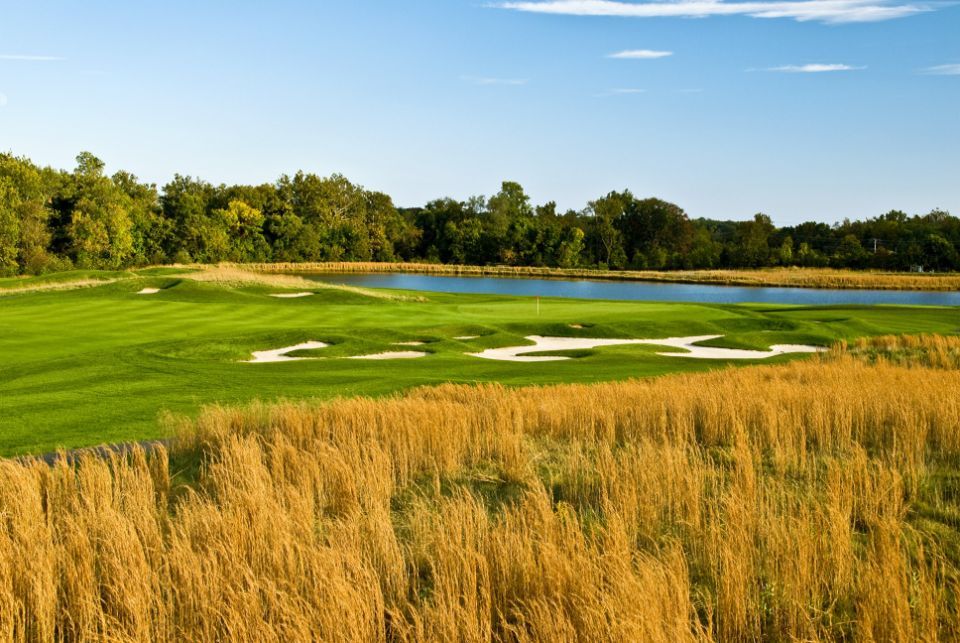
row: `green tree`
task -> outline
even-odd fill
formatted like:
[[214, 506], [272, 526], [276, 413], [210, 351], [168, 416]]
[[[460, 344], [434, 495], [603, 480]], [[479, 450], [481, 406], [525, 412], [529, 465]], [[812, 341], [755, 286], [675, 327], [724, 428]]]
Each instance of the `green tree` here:
[[778, 262], [780, 265], [787, 266], [792, 265], [794, 260], [794, 252], [793, 239], [788, 235], [781, 244], [778, 255]]
[[626, 201], [633, 197], [627, 191], [623, 194], [612, 192], [606, 196], [591, 202], [588, 207], [593, 219], [593, 230], [601, 248], [599, 259], [605, 266], [612, 268], [622, 268], [626, 262], [626, 255], [624, 251], [622, 235], [618, 226], [619, 219], [623, 216]]
[[833, 257], [835, 263], [840, 266], [847, 267], [861, 267], [868, 257], [868, 253], [863, 247], [859, 239], [854, 234], [847, 234], [841, 241]]
[[133, 252], [132, 222], [129, 215], [132, 205], [130, 197], [117, 187], [110, 178], [103, 176], [104, 163], [88, 152], [83, 152], [77, 156], [77, 166], [73, 174], [73, 196], [67, 228], [70, 252], [79, 267], [118, 268], [126, 264]]
[[135, 175], [121, 170], [112, 176], [112, 182], [129, 198], [129, 215], [131, 223], [131, 232], [133, 243], [131, 261], [136, 264], [155, 264], [164, 263], [168, 258], [164, 250], [165, 243], [173, 228], [162, 215], [156, 185], [141, 184]]
[[577, 227], [567, 228], [564, 240], [560, 244], [557, 254], [556, 264], [562, 268], [574, 268], [578, 266], [584, 249], [584, 242], [585, 234], [583, 230]]
[[771, 251], [769, 245], [769, 239], [776, 229], [769, 216], [758, 212], [752, 220], [740, 223], [737, 228], [737, 254], [740, 264], [747, 267], [762, 267], [770, 264]]
[[205, 182], [177, 174], [172, 181], [164, 186], [161, 201], [162, 214], [171, 231], [162, 244], [165, 254], [172, 258], [201, 260], [210, 244], [203, 236], [211, 229], [208, 212], [209, 204], [213, 197], [213, 187]]
[[51, 237], [48, 225], [50, 213], [46, 206], [53, 189], [55, 172], [48, 170], [41, 170], [27, 159], [0, 153], [0, 272], [10, 274], [19, 272], [40, 273], [51, 267], [57, 267], [58, 262], [49, 252]]
[[20, 238], [20, 224], [18, 211], [20, 204], [19, 195], [7, 177], [0, 177], [0, 276], [15, 275], [19, 270]]
[[264, 216], [260, 211], [239, 200], [231, 200], [227, 208], [215, 210], [213, 214], [214, 223], [210, 230], [211, 236], [211, 251], [218, 255], [218, 259], [226, 259], [237, 262], [257, 262], [267, 260], [269, 248], [263, 235]]
[[938, 234], [928, 234], [923, 243], [923, 253], [926, 260], [927, 267], [936, 270], [952, 270], [958, 268], [958, 255], [956, 250], [949, 240]]

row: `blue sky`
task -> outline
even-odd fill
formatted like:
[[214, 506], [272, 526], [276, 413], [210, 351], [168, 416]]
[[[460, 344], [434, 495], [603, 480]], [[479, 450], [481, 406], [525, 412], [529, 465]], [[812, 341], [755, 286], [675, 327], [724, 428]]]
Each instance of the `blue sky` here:
[[937, 207], [960, 212], [960, 5], [918, 0], [689, 0], [659, 1], [569, 0], [500, 3], [468, 0], [359, 0], [279, 1], [53, 2], [0, 2], [0, 148], [58, 167], [71, 167], [77, 151], [90, 150], [108, 162], [108, 170], [123, 168], [161, 185], [179, 171], [215, 182], [266, 182], [299, 169], [325, 174], [340, 172], [367, 187], [391, 193], [398, 205], [419, 205], [435, 197], [494, 193], [502, 180], [518, 180], [537, 202], [555, 199], [562, 208], [577, 207], [613, 189], [674, 200], [693, 216], [744, 218], [763, 210], [780, 223], [873, 216], [894, 208], [921, 213]]

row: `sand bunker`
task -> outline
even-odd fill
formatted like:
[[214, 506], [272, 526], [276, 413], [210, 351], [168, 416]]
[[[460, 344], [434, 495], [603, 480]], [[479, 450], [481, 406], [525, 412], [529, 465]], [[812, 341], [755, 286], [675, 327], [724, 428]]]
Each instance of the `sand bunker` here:
[[325, 348], [330, 345], [323, 342], [313, 341], [309, 341], [297, 345], [278, 349], [263, 351], [253, 352], [253, 358], [246, 363], [270, 363], [311, 360], [316, 358], [300, 357], [291, 357], [287, 354], [301, 350], [308, 350]]
[[135, 294], [140, 295], [152, 295], [156, 294], [160, 292], [160, 288], [144, 288]]
[[278, 293], [268, 295], [271, 297], [283, 299], [292, 299], [308, 297], [313, 296], [314, 293], [310, 292], [301, 292], [297, 293]]
[[383, 360], [406, 359], [413, 359], [426, 357], [428, 353], [417, 351], [399, 351], [395, 352], [385, 352], [376, 354], [350, 357], [347, 359], [364, 360]]
[[479, 338], [479, 336], [473, 335], [470, 335], [466, 336], [458, 336], [453, 338], [456, 340], [463, 341], [467, 341], [477, 339]]
[[421, 341], [408, 341], [404, 342], [396, 342], [392, 345], [399, 346], [423, 346], [427, 342]]
[[529, 353], [583, 350], [606, 346], [641, 344], [645, 345], [668, 346], [689, 351], [684, 353], [661, 352], [656, 354], [663, 356], [702, 359], [738, 359], [742, 360], [763, 359], [789, 353], [810, 353], [819, 352], [826, 349], [804, 345], [775, 345], [768, 351], [760, 351], [697, 346], [694, 344], [722, 337], [722, 335], [701, 336], [655, 339], [610, 339], [532, 336], [525, 337], [535, 345], [531, 345], [489, 349], [472, 355], [480, 358], [516, 362], [543, 362], [564, 361], [571, 358], [563, 356], [533, 356]]
[[[290, 357], [290, 353], [303, 350], [313, 350], [329, 347], [327, 343], [316, 341], [309, 341], [292, 346], [276, 349], [252, 352], [252, 358], [245, 363], [270, 363], [317, 360], [321, 358], [307, 357]], [[411, 359], [425, 357], [428, 353], [417, 351], [399, 351], [395, 352], [386, 352], [369, 355], [353, 356], [339, 359], [375, 360]]]

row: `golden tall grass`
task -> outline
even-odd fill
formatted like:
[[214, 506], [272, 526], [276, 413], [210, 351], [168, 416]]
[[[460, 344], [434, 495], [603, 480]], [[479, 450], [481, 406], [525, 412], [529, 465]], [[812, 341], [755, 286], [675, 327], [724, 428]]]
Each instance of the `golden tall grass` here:
[[[0, 638], [5, 640], [484, 641], [956, 640], [960, 635], [960, 471], [960, 370], [900, 365], [840, 347], [829, 355], [787, 364], [629, 382], [509, 390], [499, 386], [447, 386], [417, 390], [403, 397], [208, 409], [172, 448], [173, 476], [165, 449], [108, 458], [83, 457], [76, 463], [0, 462]], [[197, 453], [203, 458], [195, 480], [180, 471]], [[939, 337], [914, 340], [935, 350]]]
[[0, 288], [0, 297], [32, 293], [58, 291], [97, 287], [117, 282], [120, 278], [105, 278], [103, 279], [81, 279], [66, 281], [54, 282], [34, 283], [24, 280], [26, 283], [7, 285]]
[[247, 264], [248, 269], [277, 273], [299, 272], [304, 273], [370, 273], [394, 272], [446, 275], [601, 279], [745, 286], [797, 287], [835, 289], [863, 289], [949, 291], [960, 290], [960, 274], [909, 273], [809, 268], [734, 269], [722, 270], [655, 271], [576, 269], [512, 266], [471, 266], [418, 263], [331, 262], [327, 263], [297, 263]]
[[426, 301], [421, 297], [415, 297], [393, 294], [380, 290], [322, 283], [299, 276], [286, 274], [271, 274], [249, 268], [236, 264], [223, 263], [207, 265], [200, 264], [193, 266], [197, 271], [179, 275], [180, 278], [201, 282], [206, 282], [231, 287], [256, 285], [284, 289], [323, 290], [336, 290], [378, 299], [402, 301]]
[[960, 336], [939, 336], [935, 335], [905, 336], [889, 335], [857, 339], [848, 349], [850, 353], [871, 361], [882, 360], [908, 366], [916, 366], [951, 369], [960, 369]]

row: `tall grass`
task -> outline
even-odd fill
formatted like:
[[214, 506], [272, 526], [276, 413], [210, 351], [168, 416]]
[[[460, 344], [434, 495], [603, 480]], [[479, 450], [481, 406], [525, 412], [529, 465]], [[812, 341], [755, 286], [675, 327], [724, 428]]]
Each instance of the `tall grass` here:
[[[0, 638], [7, 640], [471, 641], [956, 640], [960, 635], [960, 396], [960, 372], [874, 359], [843, 349], [805, 362], [629, 382], [510, 390], [497, 386], [441, 386], [395, 398], [208, 409], [168, 452], [82, 459], [77, 465], [0, 462]], [[935, 348], [938, 337], [918, 341]]]
[[960, 336], [939, 336], [935, 335], [907, 336], [888, 335], [857, 339], [848, 349], [850, 353], [871, 361], [881, 360], [908, 366], [917, 366], [950, 369], [960, 369]]
[[799, 287], [813, 288], [949, 291], [960, 290], [960, 274], [925, 274], [812, 268], [784, 268], [674, 271], [632, 270], [617, 271], [590, 269], [569, 269], [515, 266], [472, 266], [418, 263], [330, 262], [326, 263], [297, 263], [251, 264], [244, 266], [253, 270], [277, 273], [299, 272], [334, 273], [418, 273], [443, 275], [568, 278], [577, 278], [750, 286]]
[[311, 280], [299, 276], [286, 274], [271, 274], [249, 269], [241, 265], [231, 264], [215, 264], [213, 265], [196, 265], [197, 271], [181, 275], [182, 279], [219, 284], [225, 286], [247, 286], [254, 285], [285, 289], [322, 290], [336, 290], [378, 299], [402, 301], [426, 301], [421, 297], [413, 297], [388, 293], [380, 290], [329, 284]]
[[25, 278], [24, 279], [8, 280], [6, 284], [0, 285], [0, 297], [6, 296], [40, 292], [57, 291], [96, 287], [113, 283], [120, 280], [115, 278], [95, 279], [82, 279], [62, 281], [50, 281], [40, 282]]

